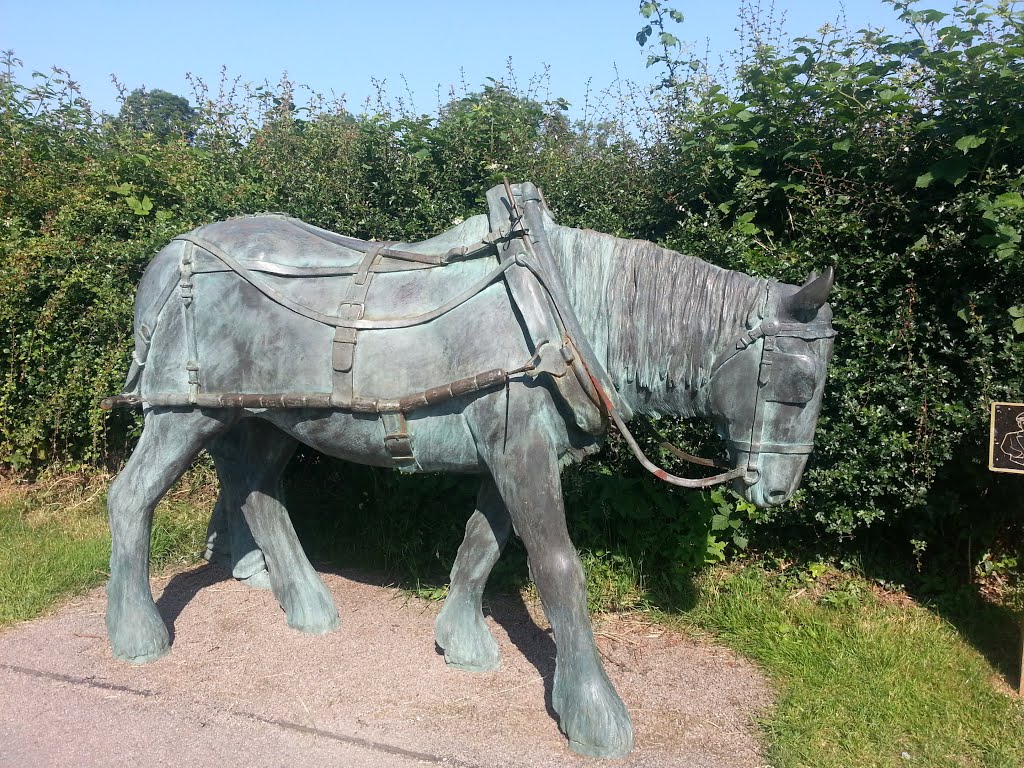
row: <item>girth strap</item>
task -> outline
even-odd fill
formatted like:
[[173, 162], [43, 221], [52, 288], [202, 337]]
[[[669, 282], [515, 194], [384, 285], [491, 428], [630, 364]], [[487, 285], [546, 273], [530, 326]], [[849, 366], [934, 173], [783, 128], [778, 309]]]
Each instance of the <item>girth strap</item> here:
[[405, 471], [414, 471], [416, 464], [411, 439], [405, 414], [400, 411], [384, 412], [381, 416], [385, 431], [384, 444], [389, 454], [400, 470]]

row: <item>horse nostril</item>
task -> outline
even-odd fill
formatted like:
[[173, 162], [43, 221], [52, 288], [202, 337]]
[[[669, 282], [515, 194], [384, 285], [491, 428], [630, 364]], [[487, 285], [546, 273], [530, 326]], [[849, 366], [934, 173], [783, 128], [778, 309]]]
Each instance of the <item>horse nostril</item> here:
[[767, 495], [767, 499], [770, 503], [774, 504], [778, 504], [785, 500], [787, 495], [785, 490], [771, 490]]

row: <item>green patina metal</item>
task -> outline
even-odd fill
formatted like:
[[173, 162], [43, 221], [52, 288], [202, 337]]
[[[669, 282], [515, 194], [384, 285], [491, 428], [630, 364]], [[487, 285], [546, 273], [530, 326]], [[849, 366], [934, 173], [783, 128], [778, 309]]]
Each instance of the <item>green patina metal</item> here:
[[[799, 287], [753, 278], [651, 245], [557, 225], [535, 185], [504, 185], [488, 193], [489, 210], [424, 243], [363, 243], [281, 216], [255, 216], [212, 224], [177, 238], [155, 257], [140, 283], [136, 306], [136, 351], [125, 392], [107, 405], [142, 405], [146, 423], [137, 449], [109, 492], [113, 546], [107, 620], [115, 656], [145, 662], [168, 651], [167, 632], [150, 595], [145, 555], [153, 507], [202, 447], [210, 449], [223, 489], [211, 526], [210, 556], [227, 558], [239, 578], [268, 581], [293, 627], [310, 632], [330, 631], [338, 622], [337, 611], [294, 536], [281, 495], [280, 473], [299, 441], [341, 459], [411, 471], [477, 472], [484, 477], [476, 510], [470, 518], [435, 635], [450, 664], [465, 669], [492, 669], [499, 660], [479, 607], [484, 584], [513, 526], [523, 539], [558, 648], [553, 706], [574, 751], [606, 757], [624, 756], [633, 745], [630, 718], [601, 666], [589, 622], [582, 569], [565, 527], [558, 468], [595, 450], [613, 424], [649, 469], [666, 481], [691, 488], [726, 481], [759, 506], [781, 503], [795, 491], [810, 453], [834, 334], [827, 302], [832, 271]], [[732, 468], [707, 481], [674, 477], [650, 463], [632, 440], [626, 423], [636, 414], [712, 418], [727, 444]]]

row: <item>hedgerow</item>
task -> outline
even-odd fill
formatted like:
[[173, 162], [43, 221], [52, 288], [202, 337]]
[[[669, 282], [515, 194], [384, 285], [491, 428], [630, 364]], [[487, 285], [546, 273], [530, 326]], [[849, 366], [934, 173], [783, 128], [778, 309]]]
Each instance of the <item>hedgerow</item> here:
[[[650, 56], [653, 90], [638, 86], [598, 118], [572, 122], [562, 99], [540, 101], [534, 88], [495, 81], [424, 116], [382, 100], [357, 115], [315, 96], [298, 105], [300, 89], [286, 80], [274, 87], [240, 88], [227, 81], [214, 93], [197, 82], [192, 106], [169, 94], [131, 93], [120, 116], [97, 115], [64, 71], [26, 76], [12, 52], [5, 54], [0, 99], [0, 465], [30, 472], [53, 462], [95, 465], [119, 463], [138, 434], [137, 418], [99, 411], [99, 398], [119, 390], [130, 354], [133, 289], [151, 255], [173, 235], [211, 220], [258, 211], [283, 211], [321, 226], [362, 237], [415, 240], [484, 209], [484, 192], [503, 176], [538, 182], [561, 222], [659, 242], [726, 267], [796, 283], [831, 264], [838, 270], [833, 300], [839, 333], [814, 457], [798, 497], [761, 521], [803, 524], [833, 540], [882, 525], [918, 542], [1005, 535], [1015, 524], [1011, 481], [985, 471], [988, 406], [994, 400], [1019, 400], [1024, 386], [1024, 266], [1019, 243], [1024, 219], [1024, 15], [1009, 7], [964, 3], [948, 15], [896, 1], [905, 29], [899, 34], [822, 27], [814, 36], [790, 38], [761, 18], [745, 18], [746, 41], [727, 75], [688, 55], [676, 36], [681, 15], [659, 2], [642, 2], [639, 40]], [[672, 509], [674, 492], [657, 490], [659, 500], [641, 507]], [[613, 450], [596, 467], [629, 471]], [[586, 489], [574, 493], [585, 506], [605, 504]]]

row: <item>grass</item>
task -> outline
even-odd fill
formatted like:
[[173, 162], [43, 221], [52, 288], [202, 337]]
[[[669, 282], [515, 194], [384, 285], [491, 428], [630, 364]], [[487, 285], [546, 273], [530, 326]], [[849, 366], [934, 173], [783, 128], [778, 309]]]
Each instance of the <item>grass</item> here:
[[[105, 491], [108, 479], [72, 476], [30, 485], [6, 483], [0, 487], [0, 627], [39, 616], [61, 602], [105, 582], [109, 574], [110, 539], [106, 516]], [[161, 503], [154, 516], [150, 566], [156, 571], [178, 564], [195, 562], [202, 550], [208, 517], [212, 502], [202, 469], [192, 473]], [[208, 504], [197, 503], [208, 498]]]
[[1024, 706], [977, 650], [970, 646], [950, 624], [901, 595], [881, 592], [865, 580], [828, 571], [816, 579], [798, 579], [751, 564], [744, 567], [714, 570], [699, 579], [697, 606], [667, 621], [705, 631], [762, 665], [777, 690], [776, 707], [763, 721], [770, 763], [777, 768], [912, 766], [972, 768], [1021, 766], [1024, 759]]
[[[646, 610], [659, 621], [714, 638], [759, 663], [776, 689], [776, 705], [762, 720], [768, 763], [775, 768], [872, 768], [876, 766], [927, 766], [931, 768], [1004, 768], [1024, 766], [1024, 705], [1000, 678], [993, 662], [1008, 676], [1016, 674], [1014, 615], [983, 600], [958, 600], [939, 610], [924, 609], [900, 591], [882, 591], [875, 582], [821, 566], [779, 569], [752, 562], [711, 569], [695, 579], [686, 599], [670, 611], [651, 610], [642, 567], [620, 553], [584, 551], [590, 601], [593, 607]], [[34, 486], [0, 485], [0, 627], [39, 615], [71, 596], [105, 581], [109, 547], [105, 508], [106, 479], [67, 478]], [[155, 516], [152, 556], [154, 570], [196, 561], [203, 545], [206, 524], [215, 494], [209, 468], [194, 470], [161, 504]], [[408, 533], [400, 524], [372, 540], [377, 560], [394, 565], [399, 554], [421, 549], [423, 532]], [[312, 515], [306, 535], [343, 537], [331, 529], [338, 517]], [[1003, 625], [999, 633], [991, 631], [997, 615]], [[413, 571], [395, 574], [415, 582]], [[504, 587], [520, 583], [506, 578]]]

